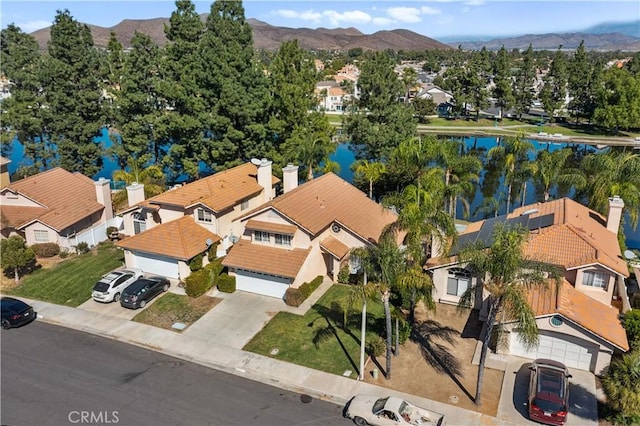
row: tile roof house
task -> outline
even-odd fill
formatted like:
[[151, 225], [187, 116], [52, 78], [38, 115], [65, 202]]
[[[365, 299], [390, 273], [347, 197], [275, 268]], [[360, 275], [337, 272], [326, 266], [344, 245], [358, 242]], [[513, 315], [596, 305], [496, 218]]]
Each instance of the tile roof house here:
[[329, 173], [298, 186], [298, 167], [290, 165], [283, 169], [284, 194], [239, 217], [236, 221], [242, 225], [243, 231], [240, 241], [231, 248], [223, 263], [236, 278], [236, 289], [281, 298], [289, 287], [297, 287], [319, 276], [328, 276], [335, 282], [341, 268], [349, 262], [350, 249], [376, 243], [386, 227], [396, 221], [396, 215], [370, 199], [362, 192], [333, 173]]
[[211, 247], [217, 248], [217, 255], [224, 255], [226, 251], [242, 232], [239, 224], [234, 224], [232, 220], [276, 196], [274, 186], [280, 180], [272, 175], [271, 161], [263, 159], [237, 166], [182, 186], [177, 186], [161, 194], [145, 200], [143, 185], [135, 183], [127, 187], [129, 207], [118, 213], [123, 217], [124, 234], [129, 236], [116, 244], [125, 250], [125, 262], [128, 267], [135, 267], [147, 272], [183, 280], [190, 274], [189, 261], [198, 255], [208, 252]]
[[[440, 302], [457, 304], [462, 294], [478, 281], [459, 261], [456, 255], [467, 243], [483, 242], [488, 248], [494, 226], [500, 222], [522, 225], [530, 231], [523, 253], [529, 258], [559, 266], [564, 272], [564, 280], [559, 290], [534, 291], [529, 294], [530, 304], [536, 313], [540, 337], [540, 345], [530, 351], [521, 344], [516, 329], [509, 336], [507, 353], [532, 359], [539, 357], [555, 359], [572, 367], [599, 372], [609, 363], [613, 352], [629, 350], [626, 335], [618, 318], [619, 309], [612, 307], [612, 301], [626, 296], [623, 278], [629, 275], [627, 264], [622, 258], [617, 236], [624, 204], [620, 198], [616, 197], [610, 199], [609, 213], [606, 217], [568, 198], [524, 206], [507, 215], [472, 223], [458, 235], [458, 240], [447, 256], [429, 259], [424, 267], [434, 280], [434, 298]], [[474, 305], [486, 321], [486, 293], [479, 292]]]
[[64, 248], [70, 249], [78, 243], [74, 237], [78, 234], [100, 224], [104, 224], [113, 217], [109, 180], [105, 179], [95, 181], [79, 173], [72, 173], [60, 168], [55, 168], [18, 181], [0, 189], [0, 207], [1, 234], [3, 239], [15, 234], [24, 237], [27, 244], [54, 242]]

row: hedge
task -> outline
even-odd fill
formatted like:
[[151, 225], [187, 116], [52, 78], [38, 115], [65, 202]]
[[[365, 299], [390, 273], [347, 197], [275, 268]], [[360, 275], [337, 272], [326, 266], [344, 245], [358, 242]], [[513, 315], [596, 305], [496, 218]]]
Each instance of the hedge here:
[[58, 255], [60, 251], [60, 246], [56, 243], [51, 242], [49, 243], [39, 243], [31, 245], [30, 247], [36, 255], [36, 257], [45, 258], [52, 257]]
[[211, 272], [208, 268], [204, 268], [192, 273], [185, 279], [185, 291], [187, 295], [194, 298], [200, 296], [206, 292], [210, 289], [212, 284], [211, 276]]
[[301, 285], [297, 288], [290, 287], [286, 290], [285, 295], [285, 303], [290, 306], [298, 307], [320, 286], [323, 281], [323, 276], [319, 276], [310, 282], [306, 282]]
[[223, 272], [217, 279], [217, 287], [219, 291], [227, 293], [232, 293], [236, 291], [236, 280], [234, 276], [231, 276]]

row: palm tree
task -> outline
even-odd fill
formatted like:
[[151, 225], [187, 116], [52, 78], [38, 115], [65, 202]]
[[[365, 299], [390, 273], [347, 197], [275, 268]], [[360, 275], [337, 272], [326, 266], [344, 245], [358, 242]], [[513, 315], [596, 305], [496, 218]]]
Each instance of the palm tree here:
[[559, 273], [553, 266], [525, 257], [523, 253], [523, 245], [528, 237], [528, 231], [520, 226], [511, 228], [505, 225], [497, 225], [493, 233], [493, 244], [488, 248], [482, 243], [463, 248], [460, 254], [460, 260], [479, 280], [479, 284], [470, 287], [463, 295], [459, 303], [459, 308], [469, 308], [473, 306], [477, 286], [481, 284], [483, 292], [489, 293], [488, 301], [489, 307], [478, 372], [475, 403], [481, 406], [482, 386], [485, 363], [490, 340], [496, 326], [499, 333], [505, 321], [514, 321], [519, 337], [526, 346], [533, 347], [538, 343], [538, 331], [534, 313], [527, 301], [527, 291], [535, 287], [548, 285], [550, 275], [556, 279], [556, 286], [560, 283]]
[[[139, 183], [144, 185], [145, 198], [149, 198], [164, 192], [165, 188], [165, 176], [162, 169], [159, 165], [150, 165], [145, 167], [141, 162], [129, 156], [128, 162], [128, 169], [115, 170], [112, 175], [113, 181], [124, 181], [126, 185], [130, 185], [134, 183]], [[119, 191], [114, 194], [113, 198], [113, 202], [115, 206], [126, 204], [127, 195], [126, 191]]]
[[609, 198], [618, 195], [624, 200], [626, 210], [629, 214], [633, 227], [637, 228], [640, 211], [640, 155], [628, 152], [620, 152], [610, 151], [603, 154], [589, 154], [582, 160], [581, 167], [588, 179], [585, 188], [589, 207], [603, 214], [607, 213]]
[[612, 362], [603, 375], [602, 380], [603, 391], [607, 397], [608, 404], [615, 410], [620, 411], [623, 416], [635, 415], [636, 417], [640, 416], [640, 351], [634, 350], [616, 361]]
[[489, 160], [497, 159], [503, 163], [505, 182], [507, 185], [507, 200], [506, 205], [507, 213], [509, 213], [512, 199], [512, 189], [515, 183], [519, 183], [517, 179], [521, 171], [528, 162], [528, 153], [533, 150], [533, 144], [523, 138], [521, 134], [516, 137], [505, 139], [504, 145], [499, 145], [490, 149], [487, 154]]
[[352, 167], [356, 174], [364, 176], [368, 180], [369, 184], [369, 198], [373, 200], [373, 184], [379, 180], [385, 172], [386, 168], [384, 163], [373, 161], [369, 161], [364, 159], [356, 162]]
[[586, 183], [586, 179], [583, 173], [578, 169], [567, 167], [567, 160], [573, 154], [570, 148], [565, 148], [560, 150], [550, 152], [548, 151], [540, 151], [535, 162], [533, 177], [534, 181], [543, 191], [543, 201], [546, 202], [550, 199], [550, 194], [551, 188], [557, 185], [572, 186], [578, 188], [582, 188]]

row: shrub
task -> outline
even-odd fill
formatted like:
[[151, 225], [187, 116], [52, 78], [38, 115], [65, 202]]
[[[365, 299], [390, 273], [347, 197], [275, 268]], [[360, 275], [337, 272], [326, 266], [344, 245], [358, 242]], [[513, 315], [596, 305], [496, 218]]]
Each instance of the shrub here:
[[84, 242], [79, 242], [75, 247], [78, 254], [83, 254], [89, 252], [90, 249], [88, 243]]
[[212, 261], [206, 266], [211, 272], [214, 283], [215, 283], [225, 267], [222, 264], [222, 258], [217, 258]]
[[190, 270], [193, 272], [201, 270], [203, 266], [202, 267], [204, 255], [201, 253], [191, 259], [189, 263]]
[[30, 248], [33, 250], [37, 257], [44, 258], [52, 257], [58, 255], [60, 252], [60, 246], [56, 243], [39, 243], [37, 244], [33, 244]]
[[217, 255], [217, 249], [219, 245], [219, 242], [216, 242], [211, 245], [208, 250], [207, 253], [208, 260], [211, 262], [215, 260]]
[[70, 254], [68, 250], [64, 249], [66, 250], [61, 250], [59, 254], [59, 257], [63, 259], [67, 258], [69, 255]]
[[350, 274], [350, 270], [349, 266], [346, 262], [341, 268], [338, 274], [338, 282], [344, 284], [348, 284], [349, 282]]
[[118, 228], [114, 226], [111, 226], [106, 228], [106, 234], [107, 238], [111, 238], [112, 233], [113, 234], [117, 234], [119, 231], [119, 229]]
[[640, 309], [632, 309], [624, 314], [622, 320], [622, 324], [626, 332], [630, 346], [633, 348], [637, 347], [640, 342]]
[[375, 336], [377, 337], [367, 343], [367, 351], [371, 357], [380, 357], [385, 353], [386, 349], [386, 343], [384, 339], [380, 336]]
[[303, 303], [305, 299], [300, 289], [298, 288], [289, 287], [286, 291], [284, 299], [286, 304], [290, 306], [299, 307]]
[[185, 286], [184, 286], [186, 294], [190, 297], [199, 297], [210, 289], [212, 284], [211, 278], [211, 274], [210, 270], [206, 269], [201, 269], [197, 271], [190, 274], [185, 280]]
[[232, 293], [236, 291], [236, 278], [225, 273], [222, 273], [217, 279], [217, 286], [219, 291], [227, 293]]

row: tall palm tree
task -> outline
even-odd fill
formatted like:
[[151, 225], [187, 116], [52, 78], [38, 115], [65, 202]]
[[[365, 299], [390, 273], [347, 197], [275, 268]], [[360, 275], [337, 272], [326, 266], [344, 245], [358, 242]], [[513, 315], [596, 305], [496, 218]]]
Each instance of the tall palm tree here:
[[640, 353], [637, 349], [625, 355], [620, 359], [612, 362], [603, 375], [602, 380], [602, 385], [609, 404], [613, 409], [621, 412], [623, 416], [635, 414], [637, 417], [640, 412]]
[[505, 225], [497, 225], [492, 236], [494, 241], [488, 249], [483, 242], [463, 248], [460, 254], [460, 261], [479, 279], [477, 284], [469, 288], [463, 295], [459, 303], [460, 308], [469, 308], [473, 306], [477, 286], [482, 286], [483, 292], [488, 293], [488, 315], [478, 371], [475, 404], [481, 405], [482, 387], [486, 357], [492, 335], [496, 326], [499, 333], [505, 321], [514, 321], [520, 337], [525, 346], [534, 347], [538, 341], [538, 331], [533, 310], [527, 302], [527, 291], [537, 286], [547, 286], [551, 277], [556, 278], [556, 285], [560, 285], [560, 276], [555, 267], [524, 256], [523, 246], [528, 237], [528, 231], [520, 226], [511, 228]]
[[496, 159], [502, 163], [504, 168], [504, 176], [507, 187], [507, 195], [506, 208], [508, 214], [510, 212], [513, 186], [519, 182], [517, 177], [522, 176], [520, 172], [525, 166], [529, 162], [528, 158], [529, 152], [533, 150], [532, 143], [524, 139], [522, 134], [512, 138], [506, 138], [503, 145], [498, 145], [490, 149], [487, 154], [489, 160]]
[[589, 207], [603, 214], [607, 213], [609, 198], [617, 195], [621, 197], [625, 204], [625, 209], [629, 214], [633, 227], [637, 228], [640, 211], [640, 155], [628, 152], [610, 151], [603, 154], [589, 154], [582, 160], [581, 167], [587, 177], [587, 181], [585, 189]]
[[384, 163], [373, 161], [369, 161], [365, 159], [356, 162], [352, 167], [356, 174], [362, 175], [369, 183], [369, 198], [373, 200], [373, 186], [382, 176], [385, 172], [386, 168]]
[[572, 155], [572, 151], [568, 148], [554, 151], [540, 151], [534, 164], [534, 170], [533, 177], [534, 183], [542, 189], [544, 202], [549, 201], [551, 194], [551, 189], [557, 185], [572, 186], [578, 188], [582, 188], [586, 183], [586, 179], [583, 173], [578, 169], [567, 167], [567, 161]]

